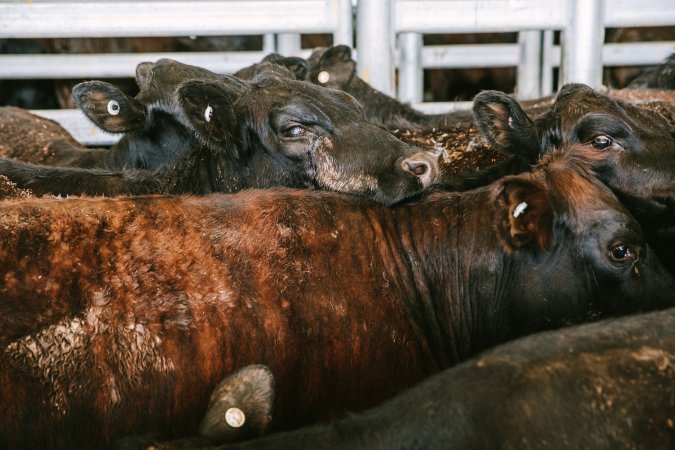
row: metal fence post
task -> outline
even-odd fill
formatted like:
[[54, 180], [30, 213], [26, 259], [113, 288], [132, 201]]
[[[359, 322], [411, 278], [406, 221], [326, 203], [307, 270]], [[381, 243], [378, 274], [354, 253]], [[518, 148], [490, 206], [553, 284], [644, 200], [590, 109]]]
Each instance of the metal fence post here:
[[357, 5], [357, 28], [356, 39], [357, 61], [357, 74], [375, 88], [388, 95], [395, 96], [394, 87], [394, 66], [395, 56], [394, 52], [393, 13], [393, 0], [360, 0]]
[[297, 33], [278, 33], [277, 36], [277, 44], [276, 48], [278, 53], [284, 56], [299, 56], [301, 49], [301, 35]]
[[599, 88], [602, 83], [602, 76], [603, 60], [602, 55], [604, 40], [604, 30], [605, 0], [568, 0], [568, 23], [563, 33], [563, 38], [561, 42], [562, 50], [562, 58], [561, 63], [563, 83], [575, 82], [584, 83], [594, 88]]
[[534, 30], [536, 31], [521, 31], [518, 36], [519, 50], [519, 60], [517, 70], [517, 84], [516, 89], [518, 98], [522, 100], [538, 98], [541, 97], [542, 50], [542, 31]]
[[333, 34], [333, 45], [346, 45], [350, 47], [354, 47], [354, 32], [353, 27], [354, 22], [352, 2], [351, 0], [332, 0], [337, 3], [333, 6], [336, 8], [336, 15], [338, 18], [337, 28]]
[[423, 99], [423, 70], [421, 58], [423, 39], [420, 33], [405, 32], [398, 35], [399, 58], [398, 71], [398, 99], [403, 102], [408, 103], [420, 103]]

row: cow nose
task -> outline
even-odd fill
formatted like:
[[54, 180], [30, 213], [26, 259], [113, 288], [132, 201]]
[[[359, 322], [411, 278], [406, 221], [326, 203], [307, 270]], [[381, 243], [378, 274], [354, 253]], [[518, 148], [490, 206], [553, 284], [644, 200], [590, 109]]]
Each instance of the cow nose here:
[[429, 152], [423, 151], [415, 154], [405, 159], [401, 163], [402, 170], [409, 172], [417, 177], [420, 181], [423, 187], [427, 187], [431, 184], [438, 178], [439, 172], [438, 158]]

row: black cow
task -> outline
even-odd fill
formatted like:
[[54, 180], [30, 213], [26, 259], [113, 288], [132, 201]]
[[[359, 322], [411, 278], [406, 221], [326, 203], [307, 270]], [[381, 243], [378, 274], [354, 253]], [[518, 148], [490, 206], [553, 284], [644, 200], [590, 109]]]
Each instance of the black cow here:
[[[173, 102], [173, 94], [180, 83], [189, 80], [220, 80], [227, 83], [231, 79], [199, 67], [184, 64], [168, 59], [161, 59], [155, 63], [145, 62], [138, 65], [136, 71], [136, 82], [140, 90], [136, 97], [130, 97], [117, 86], [102, 81], [90, 81], [77, 84], [73, 89], [73, 98], [78, 107], [100, 128], [110, 133], [124, 133], [121, 139], [109, 148], [87, 148], [77, 143], [67, 131], [51, 121], [17, 108], [0, 108], [0, 155], [7, 156], [31, 163], [63, 166], [112, 169], [137, 168], [154, 170], [164, 166], [170, 166], [201, 146], [176, 116], [180, 111]], [[243, 79], [250, 79], [263, 72], [273, 72], [291, 78], [305, 77], [307, 65], [304, 59], [270, 54], [260, 62], [240, 70], [233, 76]]]
[[[638, 315], [537, 334], [503, 345], [432, 377], [382, 405], [363, 413], [326, 425], [275, 434], [237, 445], [223, 445], [216, 450], [275, 450], [330, 449], [334, 450], [485, 449], [638, 449], [675, 448], [675, 382], [675, 308], [664, 311]], [[171, 442], [152, 442], [154, 450], [184, 450], [203, 447]], [[249, 410], [256, 411], [252, 401]]]
[[422, 129], [435, 128], [444, 128], [461, 123], [471, 123], [471, 115], [466, 112], [462, 112], [443, 114], [425, 114], [375, 89], [356, 74], [356, 62], [352, 59], [350, 46], [339, 45], [328, 48], [320, 48], [314, 51], [307, 61], [308, 65], [307, 80], [321, 86], [343, 90], [353, 96], [363, 105], [364, 113], [368, 119], [381, 124], [388, 128]]
[[644, 73], [630, 82], [627, 87], [631, 89], [651, 88], [656, 89], [675, 89], [675, 53], [673, 53], [662, 63]]
[[337, 193], [307, 190], [249, 190], [234, 195], [71, 198], [39, 198], [0, 201], [0, 390], [0, 448], [24, 447], [85, 448], [104, 446], [112, 438], [147, 432], [193, 435], [214, 385], [233, 370], [252, 363], [269, 365], [277, 381], [274, 429], [287, 428], [371, 407], [436, 372], [506, 340], [548, 328], [674, 304], [675, 280], [664, 270], [645, 241], [640, 226], [605, 185], [597, 181], [587, 168], [596, 156], [583, 146], [553, 155], [531, 173], [505, 178], [489, 186], [464, 193], [435, 193], [424, 199], [391, 207]]
[[[190, 142], [175, 147], [177, 152], [189, 147], [190, 153], [169, 167], [157, 171], [137, 170], [110, 171], [80, 168], [39, 166], [0, 158], [0, 172], [19, 185], [38, 194], [101, 194], [106, 195], [166, 192], [181, 193], [233, 192], [244, 188], [280, 186], [329, 189], [364, 195], [388, 205], [418, 191], [435, 180], [438, 174], [437, 161], [428, 154], [400, 141], [384, 130], [365, 121], [358, 103], [348, 94], [264, 72], [249, 83], [227, 75], [219, 81], [192, 80], [179, 85], [170, 100], [161, 100], [166, 84], [154, 91], [152, 81], [145, 83], [151, 87], [138, 95], [148, 104], [154, 101], [153, 115], [182, 121], [185, 127], [164, 126], [156, 133], [172, 145], [183, 139]], [[91, 104], [90, 114], [109, 131], [123, 131], [137, 123], [146, 122], [146, 109], [137, 99], [114, 97], [114, 91], [101, 97], [101, 83], [95, 93], [83, 94], [84, 88], [78, 91], [81, 104]], [[145, 158], [148, 154], [145, 148], [137, 153]], [[175, 109], [169, 115], [160, 112]], [[194, 127], [198, 132], [189, 131], [187, 127]], [[162, 145], [160, 153], [168, 151]], [[152, 123], [161, 124], [156, 117]]]
[[[654, 246], [675, 274], [675, 260], [672, 256], [675, 248], [675, 133], [671, 124], [660, 114], [602, 94], [582, 84], [568, 84], [561, 89], [549, 111], [532, 120], [523, 110], [516, 100], [505, 94], [495, 91], [486, 91], [475, 96], [474, 113], [477, 126], [492, 145], [504, 153], [515, 155], [511, 160], [491, 168], [484, 174], [490, 180], [512, 171], [514, 166], [523, 170], [554, 149], [572, 144], [584, 145], [598, 155], [593, 167], [598, 177], [614, 191], [620, 199], [640, 220]], [[486, 183], [485, 178], [463, 178], [464, 188]]]

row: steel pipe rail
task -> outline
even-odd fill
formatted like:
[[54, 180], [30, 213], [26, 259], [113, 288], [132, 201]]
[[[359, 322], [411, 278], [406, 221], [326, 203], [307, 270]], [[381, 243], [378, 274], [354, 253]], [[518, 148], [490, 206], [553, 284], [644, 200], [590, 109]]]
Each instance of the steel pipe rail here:
[[[128, 54], [78, 54], [0, 55], [0, 79], [86, 78], [133, 77], [138, 62], [170, 58], [189, 64], [197, 65], [219, 73], [230, 73], [260, 60], [264, 55], [275, 51], [307, 57], [309, 51], [300, 50], [300, 33], [333, 33], [333, 43], [353, 46], [353, 17], [351, 0], [210, 0], [192, 1], [168, 0], [162, 1], [62, 0], [0, 1], [0, 38], [148, 37], [155, 36], [263, 35], [263, 50], [258, 52], [150, 53]], [[109, 145], [120, 137], [101, 132], [77, 110], [41, 110], [36, 113], [59, 122], [81, 142], [90, 145]]]
[[223, 35], [248, 35], [272, 32], [283, 33], [318, 33], [339, 30], [338, 41], [347, 40], [351, 25], [339, 22], [345, 18], [339, 14], [345, 11], [344, 5], [349, 0], [242, 0], [184, 1], [121, 1], [107, 0], [93, 1], [71, 0], [33, 0], [29, 1], [5, 1], [0, 3], [0, 37], [25, 38], [87, 37]]
[[[650, 43], [651, 48], [645, 44], [641, 53], [632, 53], [640, 44], [603, 44], [604, 28], [675, 25], [675, 3], [671, 0], [642, 0], [637, 11], [635, 2], [630, 0], [490, 0], [393, 0], [379, 5], [378, 18], [391, 17], [395, 24], [389, 32], [399, 36], [398, 66], [400, 78], [398, 96], [402, 99], [420, 100], [421, 93], [413, 92], [422, 76], [421, 71], [407, 60], [420, 61], [423, 68], [518, 66], [519, 98], [530, 98], [550, 94], [552, 90], [552, 67], [562, 67], [562, 82], [581, 82], [597, 87], [601, 85], [602, 66], [658, 64], [674, 50], [668, 43]], [[414, 47], [415, 34], [477, 33], [483, 32], [519, 32], [519, 44], [510, 47], [504, 46], [499, 54], [497, 45], [489, 44], [479, 51], [479, 47], [454, 50], [454, 46]], [[382, 25], [375, 31], [357, 35], [357, 47], [365, 54], [371, 54], [370, 47], [377, 38], [384, 41]], [[388, 77], [370, 80], [375, 87], [387, 93], [394, 90]], [[372, 23], [374, 12], [365, 7], [357, 17], [357, 22]], [[552, 37], [553, 30], [563, 31], [563, 46], [553, 48]], [[463, 57], [461, 62], [452, 61], [456, 57]]]

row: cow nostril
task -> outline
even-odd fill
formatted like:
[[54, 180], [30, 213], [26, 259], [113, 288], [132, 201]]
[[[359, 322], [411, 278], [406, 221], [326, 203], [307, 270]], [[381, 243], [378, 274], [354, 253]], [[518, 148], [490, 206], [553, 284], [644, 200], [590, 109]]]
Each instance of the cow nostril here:
[[439, 175], [439, 170], [437, 156], [431, 154], [425, 151], [423, 151], [407, 158], [401, 162], [401, 168], [405, 171], [415, 176], [424, 188], [435, 182]]
[[423, 161], [404, 161], [404, 169], [412, 173], [417, 176], [421, 176], [425, 174], [429, 171], [429, 166], [427, 162]]

